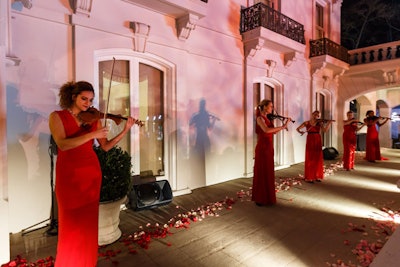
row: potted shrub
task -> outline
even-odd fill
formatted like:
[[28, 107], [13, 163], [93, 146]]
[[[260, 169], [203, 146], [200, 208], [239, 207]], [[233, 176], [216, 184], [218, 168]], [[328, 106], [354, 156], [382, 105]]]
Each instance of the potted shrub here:
[[132, 168], [131, 157], [127, 151], [123, 151], [120, 147], [115, 146], [107, 152], [98, 147], [94, 147], [94, 148], [99, 160], [102, 172], [102, 182], [100, 194], [99, 221], [99, 245], [104, 245], [112, 243], [119, 239], [121, 235], [121, 232], [118, 226], [119, 222], [120, 207], [127, 200], [127, 195], [130, 191], [132, 187]]

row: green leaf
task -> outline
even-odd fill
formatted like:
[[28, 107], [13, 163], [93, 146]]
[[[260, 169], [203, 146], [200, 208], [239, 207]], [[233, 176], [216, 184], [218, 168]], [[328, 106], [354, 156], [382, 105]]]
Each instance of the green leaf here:
[[96, 152], [101, 167], [102, 173], [102, 182], [100, 194], [100, 202], [114, 201], [120, 199], [128, 194], [132, 187], [132, 168], [131, 157], [127, 151], [123, 151], [119, 146], [115, 146], [107, 152], [98, 147], [94, 147], [94, 151]]

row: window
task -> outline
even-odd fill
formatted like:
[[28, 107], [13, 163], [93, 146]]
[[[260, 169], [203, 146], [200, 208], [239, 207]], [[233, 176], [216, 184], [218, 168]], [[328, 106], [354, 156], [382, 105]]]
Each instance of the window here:
[[[107, 113], [120, 115], [126, 118], [131, 114], [130, 110], [130, 106], [129, 61], [118, 61], [108, 60], [99, 62], [99, 107], [100, 111], [107, 111]], [[123, 128], [124, 123], [118, 123], [108, 119], [107, 122], [111, 131], [109, 138], [112, 138], [120, 132]], [[130, 136], [128, 133], [118, 144], [123, 150], [130, 152]]]
[[[328, 89], [324, 89], [322, 90], [317, 92], [316, 95], [316, 110], [320, 111], [320, 118], [323, 119], [332, 119], [332, 113], [333, 115], [332, 109], [331, 98], [332, 100], [331, 94]], [[327, 133], [325, 133], [321, 135], [322, 139], [322, 145], [326, 147], [332, 146], [331, 145], [332, 141], [332, 127], [331, 126]]]
[[[134, 172], [149, 175], [164, 176], [165, 172], [164, 133], [164, 92], [165, 84], [164, 71], [150, 64], [152, 62], [146, 62], [131, 58], [132, 60], [112, 60], [99, 61], [98, 65], [99, 85], [99, 107], [102, 111], [107, 110], [107, 113], [122, 115], [124, 117], [132, 116], [143, 121], [145, 126], [131, 128], [131, 133], [126, 135], [118, 144], [122, 149], [127, 151], [132, 155], [134, 168]], [[118, 124], [111, 120], [106, 120], [110, 128], [110, 138], [118, 134], [124, 128], [124, 122]]]
[[254, 4], [260, 3], [260, 2], [272, 8], [272, 9], [279, 10], [279, 0], [254, 0]]
[[164, 120], [163, 91], [164, 85], [163, 76], [163, 72], [151, 66], [139, 62], [139, 112], [140, 118], [146, 118], [146, 123], [144, 131], [141, 131], [139, 140], [140, 148], [140, 171], [150, 171], [155, 175], [164, 175]]
[[316, 3], [315, 21], [316, 28], [315, 26], [316, 33], [315, 31], [315, 39], [320, 39], [325, 37], [324, 26], [324, 9], [321, 5], [317, 4]]
[[[265, 99], [269, 99], [273, 101], [274, 110], [281, 115], [283, 114], [283, 91], [282, 86], [279, 82], [272, 78], [262, 78], [253, 83], [253, 99], [254, 107], [257, 107], [261, 100]], [[283, 150], [284, 146], [283, 141], [284, 143], [283, 133], [279, 131], [274, 137], [274, 158], [276, 166], [280, 166], [284, 164], [284, 152]], [[254, 130], [253, 140], [253, 152], [257, 142], [257, 136]], [[280, 120], [274, 120], [274, 125], [277, 126], [281, 125]], [[254, 129], [256, 121], [254, 119]], [[254, 114], [255, 116], [255, 109]]]

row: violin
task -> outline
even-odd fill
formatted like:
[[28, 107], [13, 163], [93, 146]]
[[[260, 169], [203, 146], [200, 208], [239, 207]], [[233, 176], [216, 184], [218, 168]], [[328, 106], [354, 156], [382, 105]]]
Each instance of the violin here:
[[325, 119], [317, 119], [317, 123], [322, 123], [335, 122], [335, 120]]
[[371, 120], [381, 119], [382, 121], [384, 119], [391, 120], [391, 118], [387, 117], [382, 117], [374, 116], [370, 116], [365, 119], [372, 121]]
[[[90, 124], [100, 119], [104, 118], [104, 113], [100, 112], [100, 111], [93, 107], [89, 107], [86, 111], [81, 111], [77, 116], [82, 122], [84, 124]], [[121, 120], [127, 120], [127, 118], [120, 115], [116, 115], [108, 113], [107, 112], [106, 117], [106, 118], [111, 119], [118, 125], [123, 121]], [[135, 124], [139, 125], [141, 128], [144, 124], [143, 122], [139, 120], [135, 120]]]
[[[287, 119], [291, 119], [288, 117], [284, 117], [280, 115], [276, 114], [275, 114], [269, 113], [271, 114], [267, 114], [267, 118], [270, 120], [278, 119], [282, 121], [286, 120]], [[293, 120], [290, 121], [293, 123], [295, 123], [295, 121]]]

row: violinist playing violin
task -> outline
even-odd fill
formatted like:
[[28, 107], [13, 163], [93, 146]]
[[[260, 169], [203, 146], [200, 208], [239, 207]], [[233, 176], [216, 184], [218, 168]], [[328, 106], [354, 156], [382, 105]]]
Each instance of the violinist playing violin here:
[[366, 113], [366, 118], [364, 119], [364, 123], [365, 123], [367, 127], [366, 144], [366, 155], [365, 159], [370, 162], [374, 162], [377, 160], [382, 160], [386, 159], [381, 156], [380, 150], [379, 137], [379, 133], [377, 128], [380, 127], [386, 123], [390, 118], [378, 117], [374, 115], [374, 111], [369, 109]]
[[357, 137], [356, 132], [360, 130], [365, 124], [359, 121], [354, 118], [354, 113], [351, 111], [346, 112], [347, 120], [344, 120], [344, 124], [343, 129], [344, 129], [342, 137], [343, 147], [343, 155], [342, 159], [343, 163], [343, 168], [348, 171], [354, 169], [355, 155], [356, 145], [357, 141]]
[[305, 161], [304, 180], [309, 183], [321, 182], [324, 177], [324, 163], [323, 158], [322, 143], [321, 132], [327, 132], [332, 124], [333, 120], [326, 120], [320, 119], [320, 112], [317, 110], [312, 113], [311, 119], [302, 123], [296, 130], [302, 135], [307, 132], [307, 136], [305, 152]]
[[49, 125], [50, 131], [58, 148], [56, 167], [56, 180], [55, 189], [58, 206], [58, 223], [59, 221], [57, 251], [55, 267], [89, 266], [93, 267], [97, 265], [98, 247], [98, 220], [100, 188], [102, 177], [100, 165], [93, 147], [95, 138], [103, 150], [107, 151], [119, 142], [137, 120], [131, 117], [127, 118], [124, 128], [119, 134], [110, 140], [107, 140], [108, 129], [102, 126], [98, 118], [88, 122], [81, 119], [79, 114], [89, 109], [93, 102], [94, 96], [94, 90], [92, 85], [84, 80], [78, 82], [66, 82], [60, 89], [59, 94], [60, 100], [59, 104], [62, 109], [52, 112], [49, 117]]
[[257, 144], [255, 149], [254, 168], [254, 172], [252, 188], [252, 201], [254, 201], [257, 206], [276, 205], [275, 179], [274, 164], [274, 148], [273, 135], [286, 128], [288, 123], [292, 119], [286, 118], [282, 126], [275, 127], [273, 121], [267, 116], [273, 112], [273, 102], [270, 100], [263, 99], [257, 107], [255, 116], [256, 122], [256, 126], [255, 131], [257, 135]]

